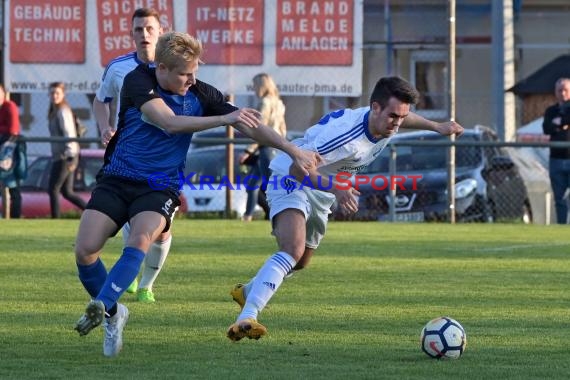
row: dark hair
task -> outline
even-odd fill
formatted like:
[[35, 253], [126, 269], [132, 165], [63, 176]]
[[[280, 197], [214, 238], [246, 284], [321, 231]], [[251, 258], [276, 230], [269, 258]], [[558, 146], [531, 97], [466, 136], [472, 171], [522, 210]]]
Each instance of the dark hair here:
[[410, 83], [399, 77], [396, 76], [392, 77], [385, 77], [380, 79], [376, 84], [370, 98], [370, 104], [377, 102], [382, 108], [386, 107], [390, 98], [394, 97], [402, 102], [413, 105], [417, 103], [419, 99], [419, 93]]
[[52, 82], [49, 84], [48, 91], [51, 93], [52, 89], [59, 88], [63, 91], [64, 95], [64, 97], [61, 103], [56, 105], [51, 102], [51, 99], [50, 101], [50, 105], [48, 111], [48, 119], [53, 117], [57, 111], [60, 107], [65, 106], [69, 107], [69, 105], [65, 97], [65, 84], [62, 82]]
[[135, 18], [154, 17], [156, 18], [160, 25], [160, 14], [155, 9], [151, 8], [138, 8], [133, 13], [131, 21], [133, 22]]
[[53, 88], [61, 88], [65, 93], [65, 84], [63, 82], [59, 81], [60, 82], [53, 82], [49, 83], [48, 89], [51, 90]]

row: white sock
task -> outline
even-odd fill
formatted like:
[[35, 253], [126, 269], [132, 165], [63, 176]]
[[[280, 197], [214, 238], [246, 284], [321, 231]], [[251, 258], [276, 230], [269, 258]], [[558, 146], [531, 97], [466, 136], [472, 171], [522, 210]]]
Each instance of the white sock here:
[[[252, 277], [247, 283], [243, 285], [243, 294], [245, 299], [247, 299], [247, 297], [251, 290], [251, 288], [256, 277]], [[285, 280], [293, 276], [293, 274], [297, 271], [293, 269], [289, 272], [289, 273], [285, 275], [284, 280]]]
[[122, 236], [124, 244], [124, 246], [127, 246], [128, 239], [130, 234], [130, 225], [128, 222], [124, 224], [122, 228]]
[[170, 235], [166, 241], [155, 241], [151, 246], [145, 258], [142, 274], [139, 284], [139, 289], [145, 288], [151, 291], [154, 282], [158, 276], [170, 250], [172, 239], [172, 235]]
[[251, 288], [256, 277], [254, 277], [250, 279], [248, 283], [244, 284], [243, 288], [244, 288], [243, 292], [244, 294], [244, 298], [247, 299], [247, 295], [250, 293], [251, 289]]
[[246, 304], [237, 319], [238, 321], [247, 318], [257, 319], [258, 313], [262, 311], [282, 283], [285, 275], [296, 265], [296, 261], [288, 254], [280, 251], [271, 256], [260, 269], [255, 277], [251, 282], [251, 286], [247, 294]]

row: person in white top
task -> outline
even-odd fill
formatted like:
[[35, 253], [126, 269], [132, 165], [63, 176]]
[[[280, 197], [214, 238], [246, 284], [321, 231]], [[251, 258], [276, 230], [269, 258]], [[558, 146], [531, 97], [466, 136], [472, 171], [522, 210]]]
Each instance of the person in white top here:
[[[74, 141], [60, 142], [51, 142], [52, 162], [49, 180], [48, 191], [50, 199], [51, 218], [59, 218], [61, 213], [59, 200], [60, 192], [62, 196], [81, 210], [85, 210], [86, 202], [73, 191], [75, 173], [79, 160], [80, 147], [78, 142]], [[65, 84], [62, 82], [51, 82], [48, 87], [49, 91], [50, 103], [48, 114], [48, 127], [51, 137], [62, 137], [73, 138], [77, 137], [73, 111], [66, 100], [65, 93]]]
[[401, 77], [385, 77], [377, 82], [370, 98], [369, 106], [353, 110], [347, 109], [336, 111], [323, 116], [317, 124], [307, 130], [303, 138], [295, 141], [299, 147], [317, 152], [322, 157], [319, 167], [309, 171], [309, 176], [304, 176], [285, 155], [279, 154], [271, 163], [272, 176], [267, 186], [267, 193], [273, 230], [279, 249], [267, 260], [247, 285], [237, 284], [230, 293], [242, 309], [236, 320], [227, 331], [227, 337], [234, 342], [243, 338], [258, 339], [267, 333], [267, 328], [257, 321], [257, 317], [278, 289], [286, 276], [307, 266], [314, 252], [325, 234], [330, 209], [334, 202], [346, 213], [355, 213], [359, 207], [356, 197], [360, 193], [345, 183], [341, 186], [335, 185], [334, 177], [339, 173], [356, 173], [374, 160], [375, 156], [385, 148], [391, 137], [397, 133], [400, 127], [435, 131], [443, 135], [461, 135], [464, 128], [454, 121], [440, 123], [428, 120], [410, 111], [411, 106], [417, 103], [419, 95], [416, 89]]
[[[277, 150], [268, 146], [263, 146], [256, 143], [249, 145], [240, 157], [241, 165], [257, 151], [258, 157], [251, 170], [248, 174], [250, 179], [247, 184], [247, 199], [246, 210], [241, 220], [248, 222], [252, 220], [254, 209], [258, 202], [266, 213], [266, 219], [269, 219], [269, 211], [265, 199], [265, 191], [263, 184], [263, 179], [269, 177], [271, 173], [269, 167], [270, 162], [277, 155]], [[282, 136], [286, 138], [285, 106], [280, 97], [278, 89], [275, 83], [270, 75], [266, 73], [259, 73], [253, 77], [253, 87], [257, 102], [256, 108], [261, 112], [261, 123], [273, 129]]]
[[[125, 76], [140, 64], [154, 62], [155, 50], [159, 36], [164, 32], [160, 22], [160, 15], [156, 10], [149, 8], [138, 8], [133, 12], [131, 34], [137, 50], [115, 58], [108, 64], [104, 72], [101, 83], [93, 102], [93, 110], [100, 133], [103, 145], [107, 145], [115, 133], [119, 106], [120, 93]], [[169, 252], [172, 240], [170, 231], [163, 234], [154, 242], [145, 258], [145, 262], [140, 281], [135, 280], [127, 290], [130, 294], [136, 292], [138, 301], [148, 303], [155, 302], [153, 287], [154, 283], [160, 272]], [[130, 226], [127, 222], [123, 227], [123, 239], [126, 245], [130, 231]], [[117, 113], [114, 117], [113, 125], [111, 125], [111, 104], [115, 99]]]

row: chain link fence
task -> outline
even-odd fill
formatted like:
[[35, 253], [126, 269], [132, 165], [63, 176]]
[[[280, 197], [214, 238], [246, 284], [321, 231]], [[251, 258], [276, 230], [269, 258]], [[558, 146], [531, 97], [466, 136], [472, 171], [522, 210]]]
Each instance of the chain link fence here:
[[[542, 144], [507, 143], [499, 142], [489, 128], [477, 128], [467, 133], [455, 142], [449, 141], [446, 137], [424, 132], [397, 135], [389, 146], [353, 183], [360, 191], [358, 212], [347, 216], [337, 209], [333, 214], [335, 220], [395, 221], [407, 222], [449, 222], [451, 212], [455, 213], [456, 223], [495, 223], [499, 222], [548, 224], [555, 223], [552, 194], [548, 172], [538, 150], [545, 148]], [[449, 183], [448, 169], [449, 148], [455, 145], [455, 209], [451, 208], [447, 194]]]
[[[361, 66], [358, 77], [337, 73], [335, 66], [315, 66], [328, 79], [341, 80], [347, 86], [355, 84], [362, 87], [361, 96], [350, 96], [339, 87], [327, 96], [312, 96], [311, 92], [282, 91], [287, 108], [286, 121], [290, 131], [301, 133], [326, 113], [337, 108], [366, 106], [369, 94], [379, 77], [398, 74], [413, 83], [422, 95], [415, 111], [428, 118], [440, 121], [449, 119], [450, 107], [448, 96], [450, 80], [448, 1], [365, 0], [361, 2], [348, 2], [356, 12], [363, 6], [362, 18], [354, 25], [361, 28], [361, 54], [354, 54]], [[49, 104], [47, 88], [31, 86], [38, 81], [45, 83], [79, 77], [77, 84], [86, 83], [81, 93], [68, 88], [67, 99], [74, 111], [88, 128], [87, 139], [82, 141], [83, 148], [100, 149], [97, 130], [91, 108], [95, 89], [107, 60], [119, 54], [118, 49], [106, 51], [99, 32], [100, 25], [128, 25], [133, 7], [112, 15], [103, 16], [104, 2], [69, 1], [71, 5], [83, 7], [88, 19], [80, 22], [85, 25], [85, 38], [81, 42], [93, 48], [81, 49], [64, 46], [60, 56], [50, 63], [29, 65], [30, 81], [9, 83], [13, 88], [11, 98], [19, 105], [22, 133], [28, 140], [28, 158], [30, 162], [50, 155], [49, 142], [32, 139], [49, 136], [46, 117]], [[475, 200], [463, 210], [460, 201], [454, 211], [459, 221], [528, 221], [530, 213], [533, 222], [546, 223], [552, 218], [550, 192], [547, 173], [547, 144], [537, 148], [532, 141], [543, 138], [536, 133], [532, 139], [520, 138], [528, 145], [479, 147], [483, 153], [466, 155], [480, 157], [486, 167], [479, 175]], [[492, 111], [495, 107], [493, 81], [493, 3], [474, 0], [458, 0], [456, 16], [457, 35], [455, 92], [457, 121], [470, 130], [477, 124], [489, 125], [498, 130]], [[563, 2], [522, 1], [512, 0], [513, 17], [516, 81], [522, 81], [559, 55], [569, 51], [568, 40], [560, 30], [570, 15], [570, 5]], [[444, 204], [447, 190], [443, 189], [424, 195], [416, 193], [413, 204], [398, 206], [397, 196], [404, 195], [411, 199], [414, 194], [406, 194], [402, 190], [380, 196], [374, 192], [360, 197], [361, 212], [352, 218], [362, 220], [421, 220], [447, 221], [450, 210]], [[271, 12], [256, 13], [256, 17], [271, 16], [272, 23], [252, 22], [254, 33], [264, 32], [272, 43], [267, 46], [273, 53], [264, 55], [264, 60], [276, 65], [271, 75], [282, 76], [282, 90], [301, 73], [286, 75], [294, 66], [282, 65], [277, 68], [277, 34], [286, 32], [285, 37], [298, 37], [299, 28], [279, 30], [276, 20], [293, 18], [300, 23], [312, 18], [299, 10], [338, 2], [316, 2], [300, 0], [295, 2], [279, 1], [257, 1], [245, 3], [263, 5]], [[203, 1], [170, 0], [156, 3], [172, 28], [193, 33], [198, 24], [194, 10], [201, 5], [228, 11], [234, 2], [221, 0]], [[195, 200], [189, 199], [188, 209], [197, 214], [212, 212], [216, 215], [235, 216], [242, 212], [244, 187], [221, 197], [224, 190], [215, 190], [217, 197], [207, 195], [209, 188]], [[546, 107], [554, 103], [553, 88], [517, 98], [516, 125], [522, 126], [539, 118]], [[225, 163], [227, 152], [225, 148], [209, 147], [213, 162], [200, 157], [202, 169], [214, 169], [213, 178], [220, 178], [233, 172], [236, 178], [247, 174], [247, 168], [235, 164], [240, 147], [235, 147], [231, 169]], [[506, 152], [515, 165], [513, 169], [525, 182], [524, 208], [517, 199], [524, 197], [506, 192], [493, 196], [493, 190], [505, 188], [504, 184], [480, 185], [485, 180], [500, 179], [512, 184], [514, 174], [497, 174], [500, 161]], [[386, 153], [395, 170], [382, 175], [405, 175], [406, 152], [421, 148], [431, 152], [445, 148], [415, 146], [397, 142]], [[250, 66], [229, 65], [238, 75], [211, 75], [216, 80], [223, 78], [226, 84], [241, 79], [246, 88], [251, 76], [244, 80], [243, 70]], [[67, 66], [56, 59], [74, 53], [87, 54], [83, 65]], [[318, 18], [317, 26], [326, 26], [328, 17], [352, 24], [352, 19], [339, 8], [331, 16]], [[423, 216], [413, 208], [435, 198], [443, 211], [423, 210]], [[249, 89], [236, 95], [235, 102], [238, 106], [253, 106]], [[12, 6], [2, 8], [4, 20], [17, 16], [14, 8], [23, 1], [11, 1]], [[470, 182], [457, 174], [455, 191], [464, 191]], [[205, 80], [206, 68], [216, 66], [214, 57], [208, 57], [199, 77]], [[298, 4], [296, 14], [284, 14], [283, 3]], [[22, 62], [4, 60], [4, 71], [10, 67], [22, 70]], [[127, 28], [112, 31], [124, 41], [130, 41]], [[222, 24], [202, 25], [203, 30], [217, 30], [226, 27]], [[224, 50], [224, 46], [213, 46], [214, 41], [207, 41], [211, 52]], [[12, 44], [21, 42], [4, 32], [6, 42]], [[33, 50], [40, 56], [46, 45], [36, 44]], [[23, 20], [43, 29], [41, 20]], [[123, 0], [122, 5], [137, 6], [140, 2]], [[456, 146], [469, 150], [484, 142], [472, 141], [473, 147]], [[489, 150], [496, 151], [491, 159], [484, 153]], [[295, 61], [302, 53], [285, 57]], [[308, 81], [297, 86], [304, 89], [312, 83]], [[126, 42], [120, 49], [134, 50]], [[258, 27], [263, 24], [269, 27], [270, 33]], [[495, 170], [487, 170], [494, 160]], [[62, 68], [73, 67], [62, 74]], [[334, 218], [344, 218], [335, 212]], [[260, 7], [251, 7], [255, 13]], [[283, 29], [288, 23], [279, 23]]]
[[[358, 213], [348, 216], [335, 209], [331, 215], [332, 220], [427, 222], [448, 222], [450, 210], [447, 195], [448, 182], [447, 171], [449, 146], [456, 146], [455, 210], [457, 222], [503, 222], [549, 224], [556, 223], [552, 194], [544, 152], [549, 146], [568, 147], [567, 143], [500, 143], [491, 129], [484, 127], [466, 131], [464, 136], [454, 142], [436, 134], [423, 132], [399, 133], [391, 143], [352, 183], [360, 192]], [[239, 164], [238, 157], [250, 140], [239, 136], [235, 140], [219, 137], [196, 137], [189, 152], [184, 181], [180, 183], [183, 202], [181, 214], [191, 217], [223, 217], [234, 218], [242, 216], [246, 207], [249, 167]], [[47, 178], [50, 162], [49, 143], [57, 139], [47, 137], [37, 138], [22, 138], [26, 142], [29, 164], [28, 177], [23, 183], [23, 210], [30, 208], [28, 202], [37, 202], [38, 194], [44, 194], [42, 208], [49, 214], [49, 200], [47, 196]], [[75, 178], [75, 189], [87, 199], [95, 183], [95, 177], [103, 161], [103, 152], [97, 138], [81, 138], [82, 158]], [[264, 218], [263, 209], [256, 207], [255, 218]], [[347, 178], [339, 177], [340, 184], [346, 184]]]
[[[449, 182], [447, 175], [448, 147], [456, 146], [455, 210], [457, 222], [480, 222], [489, 223], [506, 222], [548, 224], [556, 222], [553, 210], [553, 199], [544, 151], [550, 146], [566, 144], [562, 143], [501, 143], [492, 129], [480, 126], [471, 130], [455, 142], [433, 133], [415, 132], [399, 134], [382, 154], [351, 182], [361, 193], [359, 200], [359, 211], [352, 215], [346, 215], [335, 209], [331, 215], [333, 220], [432, 222], [448, 222], [450, 209], [447, 197]], [[190, 151], [186, 175], [192, 173], [193, 177], [183, 190], [190, 214], [197, 217], [215, 214], [222, 215], [226, 207], [226, 191], [231, 190], [232, 217], [240, 216], [245, 211], [248, 168], [236, 162], [248, 139], [238, 139], [239, 144], [233, 146], [233, 180], [231, 184], [223, 183], [222, 179], [230, 172], [227, 167], [228, 151], [222, 138], [198, 139], [199, 144]], [[263, 219], [263, 211], [258, 206], [255, 217]], [[205, 183], [199, 181], [200, 176], [210, 178]]]

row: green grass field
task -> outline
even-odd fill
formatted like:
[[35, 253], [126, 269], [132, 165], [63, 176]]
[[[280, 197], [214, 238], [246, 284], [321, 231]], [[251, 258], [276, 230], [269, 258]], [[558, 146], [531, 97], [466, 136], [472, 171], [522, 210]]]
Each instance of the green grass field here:
[[[124, 334], [125, 346], [120, 356], [111, 360], [102, 356], [102, 328], [98, 328], [85, 337], [79, 337], [72, 327], [83, 311], [88, 298], [77, 278], [72, 248], [78, 220], [0, 221], [0, 379], [11, 379], [325, 379], [569, 379], [570, 373], [570, 235], [567, 228], [558, 226], [343, 223], [330, 223], [328, 234], [309, 268], [286, 280], [259, 320], [269, 328], [269, 335], [258, 341], [229, 342], [224, 333], [238, 315], [238, 306], [232, 302], [228, 292], [235, 282], [248, 280], [276, 247], [267, 222], [176, 220], [173, 247], [163, 271], [155, 285], [156, 305], [135, 303], [133, 295], [125, 294], [122, 299], [132, 314]], [[419, 348], [419, 334], [426, 321], [447, 314], [462, 323], [467, 333], [467, 350], [458, 361], [440, 361], [428, 358]], [[109, 268], [121, 253], [121, 237], [110, 240], [102, 257]]]

